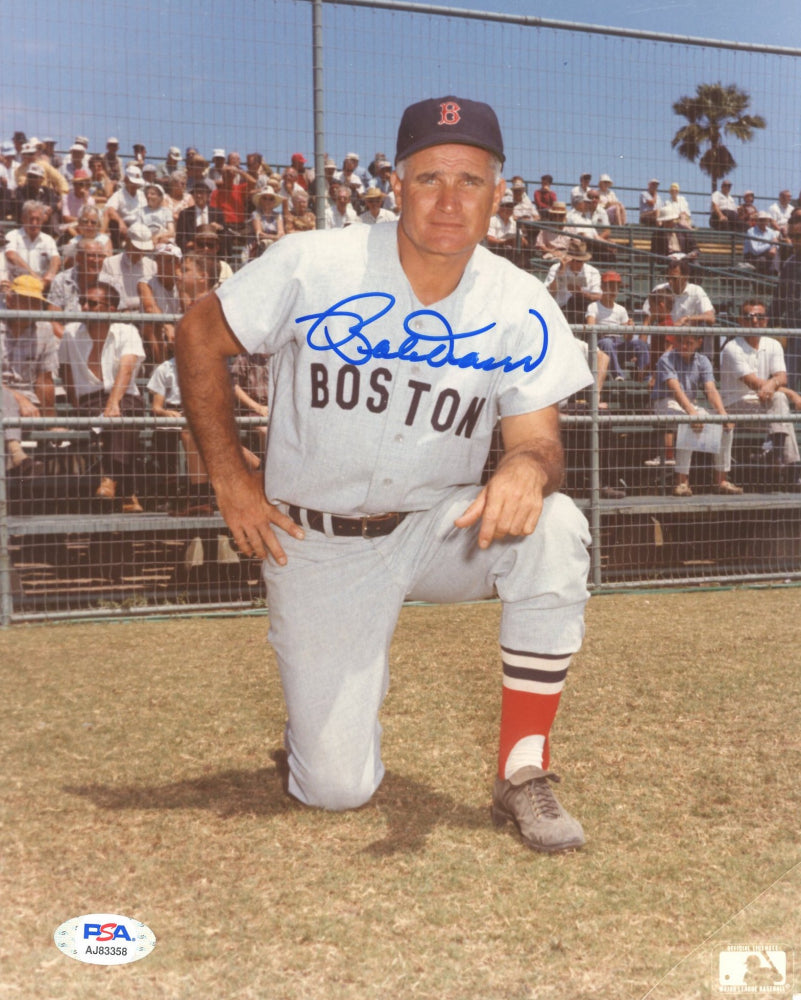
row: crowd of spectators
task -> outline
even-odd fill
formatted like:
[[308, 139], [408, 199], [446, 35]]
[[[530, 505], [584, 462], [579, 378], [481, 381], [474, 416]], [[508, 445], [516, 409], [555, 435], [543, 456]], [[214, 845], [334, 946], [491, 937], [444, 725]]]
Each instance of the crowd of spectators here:
[[[90, 153], [88, 140], [80, 135], [61, 157], [52, 142], [18, 134], [0, 146], [0, 214], [5, 223], [0, 268], [0, 286], [8, 309], [41, 312], [42, 319], [13, 318], [2, 324], [3, 413], [13, 416], [56, 416], [57, 386], [62, 387], [74, 414], [114, 417], [132, 415], [180, 416], [181, 402], [172, 356], [175, 316], [285, 236], [317, 227], [315, 174], [302, 153], [292, 154], [288, 167], [275, 171], [261, 154], [213, 149], [207, 160], [195, 149], [169, 148], [163, 160], [155, 162], [140, 143], [125, 157], [115, 136], [109, 137], [104, 153]], [[693, 415], [692, 433], [701, 434], [705, 411], [698, 395], [719, 415], [765, 411], [777, 417], [770, 426], [771, 444], [797, 480], [798, 446], [789, 413], [801, 406], [801, 341], [737, 337], [722, 346], [717, 335], [684, 334], [668, 328], [715, 326], [715, 310], [695, 270], [700, 254], [698, 231], [689, 203], [675, 183], [663, 199], [658, 178], [650, 179], [630, 214], [650, 230], [650, 253], [666, 275], [634, 309], [649, 333], [634, 334], [632, 313], [619, 301], [624, 283], [618, 265], [626, 249], [615, 228], [629, 225], [629, 214], [607, 173], [593, 187], [591, 173], [583, 173], [564, 201], [557, 194], [551, 174], [544, 174], [530, 196], [525, 178], [512, 175], [487, 232], [486, 246], [524, 268], [540, 259], [548, 268], [544, 281], [570, 323], [599, 327], [599, 385], [631, 378], [649, 387], [654, 412]], [[710, 198], [708, 228], [741, 234], [743, 272], [774, 280], [770, 303], [748, 297], [739, 319], [745, 324], [801, 327], [801, 210], [785, 189], [768, 209], [758, 210], [751, 190], [735, 201], [727, 178]], [[365, 168], [356, 153], [348, 151], [341, 162], [325, 157], [323, 214], [326, 228], [394, 222], [399, 212], [391, 185], [392, 163], [379, 151]], [[123, 426], [100, 434], [95, 496], [133, 514], [143, 510], [137, 491], [139, 434]], [[181, 513], [206, 513], [212, 504], [203, 463], [186, 428], [159, 437], [166, 451], [182, 442], [187, 482]], [[231, 372], [241, 414], [269, 415], [267, 357], [237, 358]], [[659, 462], [674, 466], [677, 496], [691, 496], [689, 475], [693, 446], [670, 430]], [[6, 471], [17, 478], [42, 475], [42, 464], [24, 450], [18, 427], [5, 432]], [[730, 479], [732, 427], [721, 423], [715, 462], [715, 488], [722, 493], [742, 492]], [[248, 443], [247, 460], [257, 467], [265, 431], [261, 427]], [[137, 323], [110, 321], [106, 314], [118, 311], [147, 314]], [[81, 321], [43, 318], [48, 310], [88, 314]]]
[[[709, 452], [713, 458], [715, 493], [739, 496], [744, 490], [730, 479], [735, 423], [730, 420], [706, 422], [710, 413], [725, 418], [733, 414], [761, 414], [775, 419], [755, 425], [763, 435], [762, 454], [770, 457], [771, 470], [785, 486], [801, 487], [801, 464], [796, 429], [789, 415], [801, 411], [801, 378], [798, 338], [786, 338], [787, 351], [781, 340], [762, 333], [773, 316], [774, 325], [799, 327], [801, 291], [801, 211], [788, 222], [794, 252], [784, 266], [770, 302], [751, 296], [742, 302], [734, 324], [749, 332], [728, 336], [716, 328], [716, 309], [702, 285], [691, 280], [691, 260], [666, 258], [666, 280], [655, 285], [642, 305], [644, 332], [636, 332], [629, 311], [617, 301], [623, 283], [619, 273], [594, 268], [586, 243], [574, 237], [547, 275], [545, 283], [571, 323], [597, 328], [597, 386], [603, 408], [607, 380], [636, 383], [647, 392], [648, 405], [656, 415], [680, 415], [679, 426], [667, 429], [660, 455], [645, 460], [644, 465], [670, 467], [674, 473], [673, 494], [678, 497], [691, 497], [690, 468], [694, 452]], [[601, 487], [603, 496], [620, 500], [626, 493], [607, 483]]]

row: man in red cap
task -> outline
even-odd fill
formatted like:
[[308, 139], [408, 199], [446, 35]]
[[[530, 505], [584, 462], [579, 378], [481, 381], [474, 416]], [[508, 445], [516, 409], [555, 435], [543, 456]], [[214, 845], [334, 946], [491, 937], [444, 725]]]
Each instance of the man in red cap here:
[[313, 168], [307, 166], [307, 161], [305, 157], [302, 153], [297, 152], [292, 154], [290, 165], [293, 167], [297, 175], [297, 183], [306, 190], [310, 192], [312, 191], [315, 173]]
[[[281, 241], [188, 311], [177, 332], [176, 355], [185, 409], [216, 492], [217, 502], [241, 551], [262, 558], [270, 611], [270, 638], [278, 660], [288, 715], [285, 737], [289, 792], [305, 804], [331, 809], [354, 808], [367, 802], [383, 779], [378, 714], [388, 687], [390, 641], [404, 600], [450, 602], [499, 595], [502, 692], [500, 745], [491, 816], [498, 827], [512, 820], [529, 847], [547, 852], [578, 848], [585, 842], [581, 824], [564, 810], [553, 793], [548, 740], [571, 658], [582, 642], [589, 538], [586, 521], [569, 498], [558, 492], [564, 471], [557, 404], [593, 380], [577, 342], [549, 293], [538, 280], [480, 245], [504, 191], [502, 133], [490, 106], [450, 95], [408, 106], [400, 123], [392, 184], [401, 213], [397, 222], [309, 233]], [[239, 446], [226, 359], [244, 351], [271, 354], [274, 388], [264, 478], [246, 469]], [[498, 419], [505, 451], [485, 486], [481, 478]], [[440, 666], [457, 686], [459, 663]]]
[[[610, 334], [600, 337], [598, 347], [609, 356], [609, 367], [614, 377], [622, 380], [626, 378], [626, 371], [632, 366], [638, 380], [647, 377], [650, 354], [647, 343], [630, 332], [619, 334]], [[621, 275], [615, 271], [609, 271], [601, 274], [601, 299], [588, 305], [586, 321], [588, 325], [597, 325], [603, 327], [630, 327], [634, 325], [624, 306], [616, 301], [622, 285]]]

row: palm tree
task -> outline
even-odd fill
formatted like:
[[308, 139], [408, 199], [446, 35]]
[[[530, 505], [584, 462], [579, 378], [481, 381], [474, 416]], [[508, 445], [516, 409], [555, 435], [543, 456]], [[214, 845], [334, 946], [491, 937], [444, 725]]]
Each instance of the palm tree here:
[[671, 146], [683, 157], [695, 163], [704, 146], [708, 146], [698, 162], [700, 169], [711, 178], [712, 192], [716, 191], [718, 181], [736, 168], [737, 164], [732, 154], [722, 140], [725, 135], [732, 135], [744, 142], [752, 141], [755, 130], [766, 128], [765, 118], [745, 113], [750, 103], [750, 95], [733, 84], [725, 86], [718, 82], [714, 84], [698, 84], [695, 96], [683, 96], [672, 105], [674, 113], [687, 119], [689, 123], [681, 127], [672, 139]]

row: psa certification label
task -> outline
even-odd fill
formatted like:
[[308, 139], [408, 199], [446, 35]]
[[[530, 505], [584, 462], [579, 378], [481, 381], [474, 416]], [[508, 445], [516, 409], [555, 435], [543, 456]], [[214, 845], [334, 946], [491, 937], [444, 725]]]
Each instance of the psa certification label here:
[[99, 965], [120, 965], [134, 962], [149, 955], [156, 943], [155, 935], [144, 923], [116, 914], [88, 914], [70, 919], [59, 926], [54, 933], [54, 943], [63, 953], [80, 962]]

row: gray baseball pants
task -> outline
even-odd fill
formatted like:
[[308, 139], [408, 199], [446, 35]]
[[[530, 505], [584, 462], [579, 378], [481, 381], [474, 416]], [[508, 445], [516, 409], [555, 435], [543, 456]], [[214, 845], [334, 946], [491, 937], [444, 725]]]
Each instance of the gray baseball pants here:
[[289, 561], [283, 568], [270, 559], [264, 562], [270, 620], [269, 638], [277, 657], [288, 714], [285, 736], [290, 771], [289, 792], [306, 804], [338, 811], [368, 802], [383, 778], [378, 713], [389, 686], [389, 647], [404, 600], [450, 603], [498, 596], [502, 603], [500, 642], [507, 648], [545, 654], [567, 654], [579, 650], [584, 632], [589, 535], [586, 519], [565, 494], [548, 496], [537, 528], [533, 535], [493, 542], [486, 550], [477, 548], [478, 525], [462, 530], [452, 525], [478, 493], [475, 486], [456, 489], [434, 508], [411, 514], [389, 535], [373, 539], [337, 537], [309, 529], [301, 542], [281, 532], [281, 543]]

